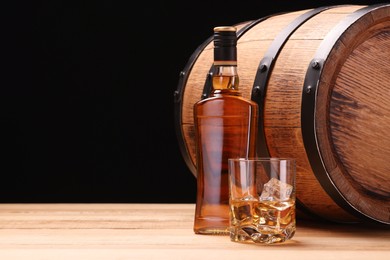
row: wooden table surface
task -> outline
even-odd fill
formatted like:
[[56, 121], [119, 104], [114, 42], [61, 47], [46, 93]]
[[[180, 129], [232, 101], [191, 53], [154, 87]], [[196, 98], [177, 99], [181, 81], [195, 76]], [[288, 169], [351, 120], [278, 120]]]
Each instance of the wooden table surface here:
[[192, 228], [195, 204], [0, 204], [0, 260], [17, 259], [82, 259], [112, 259], [171, 259], [223, 259], [289, 259], [324, 259], [328, 260], [335, 259], [370, 259], [375, 260], [390, 259], [390, 230], [387, 226], [383, 228], [375, 228], [354, 224], [331, 224], [298, 219], [296, 233], [293, 239], [283, 244], [268, 245], [232, 243], [228, 236], [194, 235]]

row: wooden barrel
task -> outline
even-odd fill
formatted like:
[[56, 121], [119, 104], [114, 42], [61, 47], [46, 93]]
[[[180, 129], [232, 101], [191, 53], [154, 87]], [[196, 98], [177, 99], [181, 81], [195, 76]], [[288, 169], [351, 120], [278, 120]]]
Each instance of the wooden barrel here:
[[[244, 96], [258, 102], [260, 110], [258, 140], [258, 156], [292, 157], [297, 159], [297, 209], [317, 218], [344, 223], [361, 223], [390, 224], [390, 4], [379, 4], [370, 6], [354, 5], [329, 6], [274, 15], [238, 24], [238, 68], [241, 90]], [[213, 60], [213, 42], [210, 36], [193, 54], [180, 75], [178, 86], [174, 94], [176, 131], [182, 155], [190, 170], [196, 176], [196, 169], [193, 112], [193, 104], [200, 99], [208, 96], [210, 89], [210, 73]]]

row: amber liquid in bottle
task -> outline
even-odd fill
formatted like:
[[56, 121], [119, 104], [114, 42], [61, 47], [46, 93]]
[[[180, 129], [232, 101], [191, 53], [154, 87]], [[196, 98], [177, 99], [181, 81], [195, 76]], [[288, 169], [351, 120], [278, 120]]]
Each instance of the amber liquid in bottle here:
[[229, 235], [229, 197], [228, 174], [228, 158], [242, 158], [255, 157], [256, 151], [255, 146], [256, 142], [258, 115], [258, 107], [256, 102], [243, 98], [238, 89], [239, 85], [239, 79], [236, 65], [232, 66], [228, 64], [221, 66], [215, 66], [215, 71], [213, 75], [213, 89], [209, 98], [201, 100], [194, 105], [194, 120], [197, 150], [197, 193], [194, 226], [194, 232], [197, 234], [224, 235]]

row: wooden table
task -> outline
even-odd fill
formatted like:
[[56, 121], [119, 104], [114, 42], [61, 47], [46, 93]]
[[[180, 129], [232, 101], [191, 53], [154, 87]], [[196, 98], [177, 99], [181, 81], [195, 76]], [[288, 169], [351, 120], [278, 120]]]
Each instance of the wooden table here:
[[195, 235], [192, 229], [194, 209], [194, 204], [0, 204], [0, 260], [17, 259], [70, 259], [75, 260], [98, 259], [170, 259], [222, 259], [286, 259], [290, 260], [297, 259], [329, 259], [370, 259], [375, 260], [390, 259], [390, 228], [372, 228], [359, 225], [342, 225], [316, 222], [298, 219], [297, 231], [293, 239], [283, 244], [272, 245], [244, 244], [231, 242], [228, 236], [217, 236]]

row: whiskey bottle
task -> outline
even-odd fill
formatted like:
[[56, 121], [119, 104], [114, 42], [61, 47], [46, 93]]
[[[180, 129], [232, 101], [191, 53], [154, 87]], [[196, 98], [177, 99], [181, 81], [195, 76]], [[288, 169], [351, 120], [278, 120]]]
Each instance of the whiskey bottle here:
[[239, 77], [237, 71], [237, 37], [236, 28], [232, 26], [214, 27], [214, 55], [212, 81], [212, 88], [210, 96], [195, 103], [194, 108], [194, 121], [196, 145], [197, 179], [197, 190], [195, 216], [193, 229], [195, 234], [224, 235], [229, 235], [229, 197], [228, 174], [228, 158], [241, 158], [256, 157], [256, 141], [258, 118], [258, 107], [256, 102], [243, 97], [239, 89]]

